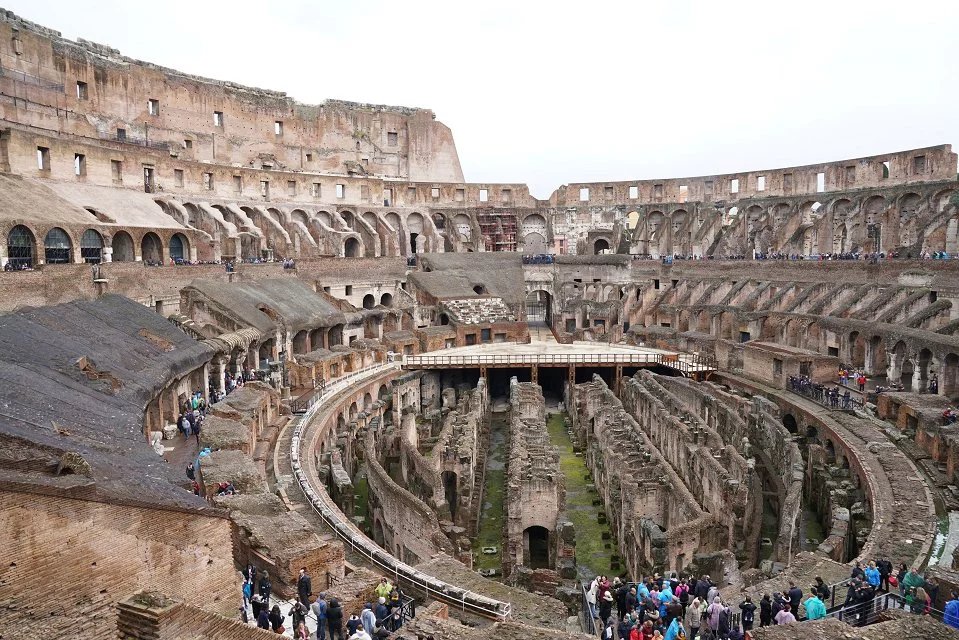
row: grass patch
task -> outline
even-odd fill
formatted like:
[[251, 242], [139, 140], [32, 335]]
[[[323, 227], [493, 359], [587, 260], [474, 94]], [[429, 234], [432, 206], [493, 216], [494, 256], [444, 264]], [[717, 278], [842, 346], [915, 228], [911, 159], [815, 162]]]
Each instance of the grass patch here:
[[[473, 542], [472, 549], [474, 553], [474, 569], [495, 569], [502, 572], [502, 546], [505, 521], [505, 508], [504, 504], [506, 473], [504, 462], [505, 450], [505, 431], [508, 427], [504, 414], [494, 414], [491, 422], [490, 449], [487, 458], [484, 482], [483, 503], [479, 518], [477, 535]], [[497, 554], [487, 555], [482, 553], [482, 547], [493, 546], [497, 548]]]
[[[597, 517], [605, 509], [592, 503], [599, 497], [589, 477], [589, 473], [583, 457], [574, 454], [573, 445], [565, 426], [566, 413], [553, 413], [548, 416], [547, 425], [552, 444], [559, 448], [560, 458], [560, 468], [565, 478], [567, 515], [575, 526], [576, 540], [576, 554], [578, 573], [583, 578], [591, 578], [598, 574], [615, 575], [621, 571], [610, 568], [611, 556], [619, 553], [612, 538], [608, 524], [600, 524]], [[603, 540], [603, 533], [610, 534], [610, 540]], [[606, 543], [611, 543], [611, 549], [605, 549]]]

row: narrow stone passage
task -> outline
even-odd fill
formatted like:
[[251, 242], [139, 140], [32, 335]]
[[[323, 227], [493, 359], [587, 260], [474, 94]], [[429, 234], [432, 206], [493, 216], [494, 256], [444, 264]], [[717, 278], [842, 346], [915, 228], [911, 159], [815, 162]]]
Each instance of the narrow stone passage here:
[[566, 412], [551, 411], [548, 416], [547, 423], [551, 441], [560, 450], [560, 467], [565, 479], [567, 515], [575, 526], [576, 538], [576, 554], [578, 579], [587, 581], [600, 574], [610, 576], [619, 575], [619, 562], [613, 563], [613, 557], [619, 554], [605, 516], [605, 512], [582, 455], [576, 454], [566, 426], [567, 418]]
[[[502, 546], [505, 508], [503, 503], [505, 492], [505, 459], [504, 455], [508, 426], [508, 405], [500, 406], [494, 401], [490, 430], [490, 447], [487, 459], [484, 483], [483, 499], [476, 537], [473, 542], [474, 567], [477, 571], [496, 569], [496, 576], [502, 575]], [[484, 548], [496, 548], [496, 553], [484, 553]]]

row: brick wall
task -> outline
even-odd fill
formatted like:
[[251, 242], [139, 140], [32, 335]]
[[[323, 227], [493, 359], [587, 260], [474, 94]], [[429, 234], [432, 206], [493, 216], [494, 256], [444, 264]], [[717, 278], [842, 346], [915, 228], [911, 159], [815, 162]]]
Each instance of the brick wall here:
[[68, 637], [90, 639], [115, 639], [117, 613], [115, 603], [142, 589], [158, 589], [216, 613], [231, 615], [241, 586], [234, 566], [230, 521], [221, 517], [208, 517], [194, 513], [136, 508], [66, 498], [0, 491], [0, 539], [4, 544], [4, 560], [0, 565], [0, 602], [5, 602], [5, 611], [0, 617], [0, 638]]

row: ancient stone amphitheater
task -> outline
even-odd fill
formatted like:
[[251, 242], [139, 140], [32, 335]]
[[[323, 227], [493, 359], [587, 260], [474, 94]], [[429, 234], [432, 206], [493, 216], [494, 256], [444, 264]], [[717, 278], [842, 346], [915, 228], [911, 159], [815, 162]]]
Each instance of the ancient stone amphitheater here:
[[[243, 567], [270, 573], [274, 601], [297, 598], [300, 568], [311, 576], [310, 601], [322, 591], [357, 615], [383, 575], [404, 592], [397, 638], [573, 638], [597, 631], [582, 591], [594, 576], [710, 575], [734, 610], [744, 595], [785, 590], [790, 579], [805, 590], [817, 575], [832, 586], [827, 619], [752, 632], [754, 638], [955, 638], [959, 634], [934, 619], [959, 583], [959, 441], [951, 404], [959, 397], [959, 216], [956, 155], [945, 145], [819, 164], [711, 176], [561, 185], [546, 201], [532, 197], [526, 185], [465, 183], [452, 134], [429, 110], [338, 101], [306, 106], [282, 93], [203, 78], [126, 57], [107, 46], [63, 36], [5, 11], [0, 18], [0, 357], [0, 638], [266, 638], [268, 633], [239, 620]], [[876, 598], [859, 628], [838, 617], [854, 562], [904, 563], [938, 588], [928, 617], [905, 613], [897, 594]], [[205, 412], [199, 436], [183, 436], [176, 427]]]

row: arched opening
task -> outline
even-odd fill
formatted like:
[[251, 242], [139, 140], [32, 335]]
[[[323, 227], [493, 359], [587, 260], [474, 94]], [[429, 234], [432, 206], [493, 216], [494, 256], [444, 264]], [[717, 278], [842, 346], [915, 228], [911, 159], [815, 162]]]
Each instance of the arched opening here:
[[444, 313], [440, 313], [438, 317], [440, 324], [440, 325], [445, 326], [449, 324], [450, 320], [448, 314]]
[[442, 479], [446, 501], [449, 507], [452, 520], [456, 521], [458, 503], [457, 488], [458, 485], [457, 474], [451, 471], [443, 471], [442, 475]]
[[292, 347], [294, 354], [300, 354], [308, 352], [308, 339], [309, 335], [307, 330], [301, 330], [294, 335]]
[[258, 351], [258, 355], [261, 369], [267, 369], [272, 358], [274, 346], [274, 339], [271, 338], [260, 345]]
[[375, 296], [372, 294], [366, 294], [363, 299], [362, 305], [364, 309], [373, 309], [376, 303]]
[[478, 295], [486, 295], [487, 291], [484, 285], [480, 284], [473, 286], [473, 291]]
[[141, 246], [141, 260], [146, 263], [153, 265], [160, 265], [162, 262], [162, 244], [160, 238], [155, 233], [149, 232], [142, 237]]
[[798, 434], [798, 426], [795, 417], [791, 414], [788, 413], [783, 416], [782, 421], [785, 428], [792, 434]]
[[531, 526], [524, 530], [523, 534], [525, 551], [524, 555], [527, 561], [525, 565], [532, 569], [549, 568], [550, 564], [550, 536], [549, 532], [546, 528], [539, 526]]
[[905, 391], [911, 391], [914, 372], [915, 367], [911, 359], [905, 358], [902, 363], [901, 368], [900, 382]]
[[375, 543], [381, 547], [384, 547], [385, 542], [383, 526], [379, 518], [374, 519], [373, 538]]
[[63, 229], [55, 227], [48, 232], [45, 237], [44, 243], [45, 263], [50, 264], [64, 264], [71, 262], [71, 254], [72, 244], [68, 235]]
[[330, 328], [328, 332], [328, 338], [327, 342], [328, 348], [334, 346], [343, 344], [343, 334], [344, 324], [339, 324]]
[[610, 246], [608, 240], [601, 238], [596, 240], [594, 244], [594, 255], [601, 255], [610, 253]]
[[344, 256], [350, 258], [360, 257], [360, 245], [359, 241], [355, 238], [348, 238], [344, 244]]
[[409, 215], [406, 220], [407, 228], [409, 232], [409, 242], [410, 254], [418, 253], [423, 247], [418, 246], [420, 237], [423, 232], [424, 222], [422, 216], [418, 213], [414, 212]]
[[126, 231], [118, 231], [114, 233], [111, 244], [113, 250], [111, 259], [115, 262], [133, 262], [135, 259], [135, 251], [132, 237]]
[[928, 386], [930, 363], [932, 358], [932, 354], [930, 350], [924, 348], [919, 352], [918, 357], [919, 379], [919, 386], [916, 390], [921, 392], [927, 390]]
[[323, 348], [324, 343], [324, 339], [326, 335], [326, 329], [322, 327], [313, 329], [310, 333], [310, 346], [312, 350], [317, 350]]
[[381, 295], [380, 304], [385, 307], [391, 307], [393, 302], [393, 295], [387, 292]]
[[959, 355], [952, 353], [948, 353], [944, 361], [944, 365], [942, 371], [942, 379], [940, 385], [940, 393], [952, 399], [957, 393], [957, 378], [959, 378]]
[[99, 264], [102, 260], [103, 239], [99, 232], [93, 229], [87, 229], [81, 237], [80, 247], [82, 260], [86, 263], [93, 264]]
[[8, 262], [14, 269], [33, 268], [35, 257], [34, 253], [36, 244], [33, 234], [28, 228], [22, 225], [18, 225], [12, 228], [8, 236], [7, 248]]
[[170, 254], [171, 259], [178, 263], [190, 260], [189, 240], [182, 234], [176, 233], [171, 238], [169, 246]]
[[535, 290], [528, 294], [526, 300], [526, 313], [528, 322], [545, 322], [548, 326], [552, 322], [552, 304], [550, 294], [544, 290]]

